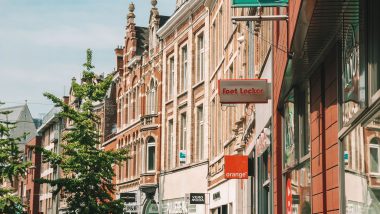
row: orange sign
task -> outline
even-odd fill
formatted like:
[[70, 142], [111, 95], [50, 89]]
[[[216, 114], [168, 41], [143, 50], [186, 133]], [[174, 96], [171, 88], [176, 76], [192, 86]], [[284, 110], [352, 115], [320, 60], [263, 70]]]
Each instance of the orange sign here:
[[291, 179], [292, 178], [288, 177], [286, 183], [286, 214], [292, 214], [292, 192]]
[[224, 166], [224, 170], [225, 178], [228, 179], [248, 179], [248, 156], [236, 155], [232, 156], [224, 156], [224, 162], [225, 160]]

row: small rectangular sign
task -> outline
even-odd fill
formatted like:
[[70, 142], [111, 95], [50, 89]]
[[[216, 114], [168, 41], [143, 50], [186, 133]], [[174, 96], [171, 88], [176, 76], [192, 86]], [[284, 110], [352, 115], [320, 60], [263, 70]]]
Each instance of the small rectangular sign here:
[[284, 7], [288, 5], [288, 0], [232, 0], [232, 7]]
[[124, 199], [125, 202], [130, 203], [136, 202], [136, 193], [120, 193], [120, 198]]
[[205, 194], [203, 193], [190, 193], [190, 204], [205, 204]]
[[248, 179], [248, 156], [238, 155], [234, 155], [232, 156], [224, 156], [224, 174], [226, 179]]
[[213, 193], [213, 200], [217, 200], [221, 198], [220, 191], [219, 191], [215, 193]]
[[180, 150], [179, 153], [179, 157], [180, 163], [185, 163], [186, 161], [186, 150]]
[[268, 83], [266, 79], [221, 79], [218, 83], [218, 91], [220, 98], [220, 103], [224, 104], [245, 103], [267, 103], [270, 96], [270, 88]]

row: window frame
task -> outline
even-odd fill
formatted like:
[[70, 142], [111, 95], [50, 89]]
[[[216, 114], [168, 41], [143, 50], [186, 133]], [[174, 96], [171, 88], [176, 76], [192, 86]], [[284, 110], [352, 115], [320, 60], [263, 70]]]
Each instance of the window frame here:
[[199, 161], [203, 160], [204, 158], [204, 109], [203, 104], [197, 106], [197, 151], [198, 155], [197, 156]]
[[[200, 82], [204, 81], [205, 67], [205, 40], [204, 33], [203, 31], [199, 33], [196, 38], [197, 38], [197, 44], [196, 42], [197, 48], [197, 70], [196, 83], [200, 83]], [[202, 46], [199, 45], [202, 44]], [[202, 41], [201, 43], [199, 42]]]
[[179, 49], [181, 50], [180, 61], [180, 89], [180, 93], [187, 91], [188, 86], [187, 82], [188, 76], [188, 48], [187, 44], [185, 44]]
[[180, 120], [181, 128], [181, 133], [180, 137], [181, 137], [179, 148], [181, 150], [186, 150], [187, 144], [186, 146], [187, 142], [186, 143], [187, 139], [187, 117], [186, 112], [180, 114], [181, 122]]
[[[147, 172], [154, 172], [156, 169], [156, 165], [155, 161], [156, 155], [156, 142], [154, 138], [153, 137], [149, 137], [147, 141], [147, 142], [146, 146], [147, 144], [146, 151], [147, 152], [146, 159], [146, 166]], [[153, 169], [150, 169], [149, 164], [150, 164], [149, 162], [151, 157], [150, 150], [151, 146], [152, 147], [154, 148], [153, 153], [154, 151], [153, 160]]]
[[[293, 170], [308, 161], [310, 161], [311, 155], [311, 148], [310, 119], [311, 115], [310, 110], [311, 110], [310, 101], [310, 85], [308, 81], [299, 87], [294, 87], [287, 93], [286, 98], [293, 93], [293, 97], [294, 101], [293, 105], [294, 111], [293, 121], [294, 125], [294, 161], [288, 165], [286, 165], [285, 160], [285, 133], [287, 124], [284, 118], [286, 109], [285, 104], [287, 102], [284, 102], [283, 114], [282, 119], [282, 148], [282, 156], [283, 156], [282, 160], [283, 164], [282, 165], [283, 173], [285, 174]], [[307, 146], [309, 147], [307, 154], [303, 149]]]
[[174, 134], [174, 126], [173, 119], [169, 119], [168, 124], [168, 156], [168, 169], [170, 169], [172, 168], [173, 150]]
[[174, 95], [174, 89], [175, 69], [175, 57], [176, 56], [172, 55], [168, 57], [168, 77], [169, 81], [168, 93], [167, 97], [169, 101], [170, 100], [173, 99]]
[[[369, 170], [370, 175], [374, 175], [379, 176], [380, 174], [380, 145], [378, 142], [376, 145], [370, 142], [373, 140], [371, 139], [368, 145], [368, 150], [369, 164], [368, 162], [369, 168], [368, 172]], [[373, 172], [372, 170], [371, 155], [371, 149], [377, 149], [377, 172]], [[376, 138], [375, 136], [374, 138]]]

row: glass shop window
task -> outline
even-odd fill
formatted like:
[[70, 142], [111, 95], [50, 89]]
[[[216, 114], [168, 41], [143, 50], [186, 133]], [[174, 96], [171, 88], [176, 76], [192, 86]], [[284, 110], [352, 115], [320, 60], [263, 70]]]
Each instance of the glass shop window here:
[[310, 162], [308, 161], [303, 164], [297, 169], [287, 173], [286, 178], [286, 185], [285, 196], [286, 202], [285, 200], [286, 213], [301, 214], [311, 214], [311, 181]]
[[380, 169], [379, 165], [380, 153], [380, 113], [377, 113], [371, 120], [361, 125], [359, 125], [343, 138], [344, 164], [345, 200], [346, 213], [356, 213], [371, 214], [380, 213]]
[[295, 142], [295, 103], [294, 90], [292, 90], [287, 97], [284, 108], [284, 118], [283, 116], [284, 124], [284, 167], [286, 168], [290, 167], [295, 164], [296, 153]]

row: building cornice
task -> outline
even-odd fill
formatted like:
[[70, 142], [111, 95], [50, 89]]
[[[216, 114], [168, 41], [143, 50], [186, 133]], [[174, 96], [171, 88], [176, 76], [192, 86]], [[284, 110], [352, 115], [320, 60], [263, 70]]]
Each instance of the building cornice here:
[[161, 38], [165, 37], [171, 33], [175, 30], [177, 26], [183, 23], [183, 20], [187, 20], [185, 19], [190, 16], [193, 11], [202, 4], [203, 4], [205, 0], [192, 0], [184, 3], [170, 18], [170, 19], [165, 23], [166, 24], [159, 29], [158, 28], [157, 35]]

